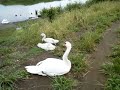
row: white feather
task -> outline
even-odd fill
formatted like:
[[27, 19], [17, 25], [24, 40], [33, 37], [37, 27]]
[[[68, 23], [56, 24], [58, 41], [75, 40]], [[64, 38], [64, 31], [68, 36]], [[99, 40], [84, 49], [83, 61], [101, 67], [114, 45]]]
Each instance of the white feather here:
[[38, 43], [37, 45], [38, 47], [43, 49], [47, 51], [49, 50], [53, 50], [57, 47], [55, 46], [50, 43]]
[[43, 41], [47, 43], [48, 43], [56, 44], [60, 41], [52, 38], [46, 38], [46, 36], [43, 32], [41, 35], [43, 37], [42, 40]]
[[27, 66], [25, 67], [27, 71], [28, 72], [34, 74], [36, 74], [44, 76], [49, 75], [47, 76], [52, 76], [61, 75], [65, 74], [69, 72], [71, 68], [71, 63], [68, 59], [68, 55], [71, 49], [71, 44], [68, 42], [66, 42], [66, 46], [67, 48], [63, 56], [63, 60], [61, 59], [52, 58], [48, 58], [44, 60], [39, 62], [34, 66]]

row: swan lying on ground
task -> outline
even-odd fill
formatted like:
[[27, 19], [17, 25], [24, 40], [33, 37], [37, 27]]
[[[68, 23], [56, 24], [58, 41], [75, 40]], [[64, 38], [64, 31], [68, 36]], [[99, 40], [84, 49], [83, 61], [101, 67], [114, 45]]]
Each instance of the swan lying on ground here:
[[47, 51], [49, 50], [53, 50], [57, 47], [55, 46], [50, 43], [38, 43], [37, 45], [38, 47], [43, 49]]
[[10, 22], [6, 19], [3, 19], [1, 23], [4, 24], [8, 24]]
[[68, 55], [72, 47], [71, 48], [71, 43], [67, 41], [65, 43], [66, 48], [67, 48], [62, 58], [64, 60], [53, 58], [48, 58], [44, 60], [39, 62], [34, 66], [26, 66], [25, 68], [27, 71], [28, 72], [32, 74], [39, 74], [37, 75], [48, 76], [46, 75], [51, 76], [62, 75], [68, 73], [69, 72], [71, 68], [71, 63], [69, 59], [68, 61]]
[[41, 35], [43, 37], [42, 40], [43, 41], [47, 43], [50, 43], [55, 44], [59, 42], [60, 41], [52, 38], [46, 38], [46, 36], [43, 32]]

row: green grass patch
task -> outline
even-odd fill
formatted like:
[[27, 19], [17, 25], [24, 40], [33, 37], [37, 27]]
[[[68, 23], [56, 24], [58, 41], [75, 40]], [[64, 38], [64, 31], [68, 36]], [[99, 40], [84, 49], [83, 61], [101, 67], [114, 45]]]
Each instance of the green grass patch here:
[[81, 50], [83, 50], [89, 52], [94, 49], [95, 46], [98, 41], [99, 43], [100, 38], [100, 34], [96, 32], [89, 31], [89, 32], [84, 33], [84, 34], [80, 41], [81, 42], [80, 45]]
[[111, 61], [110, 62], [103, 65], [103, 70], [105, 74], [106, 74], [108, 78], [106, 84], [105, 90], [119, 90], [120, 88], [120, 84], [119, 86], [120, 80], [120, 69], [119, 71], [120, 65], [120, 44], [116, 45], [114, 48], [113, 46], [113, 51], [110, 57], [111, 59]]
[[[14, 89], [15, 81], [17, 81], [17, 79], [22, 79], [26, 77], [28, 77], [29, 74], [25, 72], [27, 71], [22, 70], [18, 70], [14, 69], [16, 70], [12, 69], [11, 73], [10, 71], [7, 71], [5, 74], [4, 69], [2, 72], [0, 69], [0, 71], [2, 74], [0, 76], [0, 90], [13, 90]], [[3, 74], [3, 72], [4, 72], [4, 73]]]
[[114, 75], [110, 75], [106, 83], [106, 87], [105, 90], [119, 90], [120, 88], [120, 75], [112, 74]]
[[73, 84], [73, 80], [71, 78], [67, 78], [64, 76], [58, 76], [54, 77], [54, 78], [52, 82], [53, 90], [74, 90], [72, 88]]
[[85, 71], [85, 70], [87, 66], [85, 60], [85, 55], [83, 54], [74, 54], [76, 55], [72, 54], [70, 57], [70, 59], [72, 63], [72, 71], [78, 73], [78, 72], [82, 72]]

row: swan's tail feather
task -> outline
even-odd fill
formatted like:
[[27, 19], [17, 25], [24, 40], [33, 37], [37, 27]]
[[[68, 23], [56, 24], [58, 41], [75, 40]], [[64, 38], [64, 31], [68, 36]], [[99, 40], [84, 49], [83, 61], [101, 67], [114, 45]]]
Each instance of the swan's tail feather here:
[[43, 44], [39, 43], [37, 45], [38, 47], [42, 47], [40, 46]]
[[25, 68], [27, 71], [28, 72], [32, 74], [38, 74], [39, 72], [38, 66], [26, 66]]
[[60, 41], [58, 40], [54, 40], [55, 43], [58, 43]]

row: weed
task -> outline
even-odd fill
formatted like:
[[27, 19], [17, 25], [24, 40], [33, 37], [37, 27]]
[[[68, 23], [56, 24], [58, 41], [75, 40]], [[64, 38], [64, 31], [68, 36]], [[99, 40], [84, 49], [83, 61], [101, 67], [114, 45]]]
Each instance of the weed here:
[[72, 90], [72, 88], [73, 80], [69, 78], [67, 78], [64, 76], [58, 76], [54, 77], [52, 84], [54, 90]]
[[112, 70], [113, 66], [113, 63], [109, 62], [106, 62], [108, 63], [104, 63], [102, 66], [102, 69], [103, 73], [107, 74], [105, 75], [111, 75], [109, 74], [113, 73], [113, 68]]
[[97, 32], [87, 31], [89, 32], [84, 33], [84, 34], [80, 41], [81, 42], [80, 45], [81, 50], [85, 50], [85, 51], [89, 52], [94, 49], [95, 45], [95, 42], [99, 42], [100, 36]]
[[107, 83], [106, 86], [105, 90], [120, 90], [120, 75], [112, 74], [114, 75], [110, 75], [110, 76], [106, 83]]
[[71, 55], [70, 58], [71, 61], [72, 59], [71, 63], [72, 61], [72, 71], [76, 72], [80, 72], [85, 71], [86, 67], [85, 58], [84, 54], [74, 54], [76, 55]]
[[[17, 69], [13, 70], [12, 72], [9, 71], [5, 73], [3, 75], [3, 72], [1, 76], [0, 74], [0, 90], [13, 90], [14, 88], [15, 83], [14, 83], [17, 79], [21, 79], [27, 77], [28, 77], [28, 73], [25, 72], [27, 71], [21, 70], [15, 70]], [[4, 71], [5, 70], [1, 71], [4, 72]], [[9, 75], [8, 73], [9, 72]]]
[[25, 0], [27, 1], [21, 0], [16, 0], [12, 1], [6, 0], [8, 1], [4, 0], [2, 1], [0, 1], [1, 4], [9, 5], [13, 5], [16, 4], [14, 5], [18, 4], [29, 5], [27, 4], [31, 5], [29, 4], [35, 4], [41, 2], [46, 2], [55, 1], [53, 0], [33, 0], [35, 1], [31, 0]]
[[53, 19], [54, 20], [56, 16], [62, 13], [63, 12], [61, 7], [57, 7], [57, 8], [43, 9], [41, 13], [40, 11], [41, 14], [41, 17], [44, 18], [48, 18], [50, 21], [51, 23]]
[[9, 54], [9, 53], [13, 52], [13, 49], [9, 47], [10, 48], [6, 47], [1, 47], [0, 50], [1, 54], [0, 52], [0, 56], [5, 54]]

